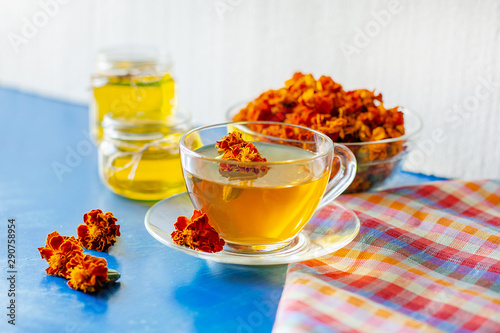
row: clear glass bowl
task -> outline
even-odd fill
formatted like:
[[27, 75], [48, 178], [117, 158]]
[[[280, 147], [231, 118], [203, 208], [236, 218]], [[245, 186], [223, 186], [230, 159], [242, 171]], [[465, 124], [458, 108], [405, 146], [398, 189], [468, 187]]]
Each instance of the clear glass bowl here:
[[[405, 159], [415, 143], [415, 139], [422, 127], [421, 117], [407, 109], [402, 108], [405, 122], [405, 135], [395, 138], [391, 138], [378, 141], [347, 143], [341, 143], [350, 149], [356, 157], [357, 163], [357, 170], [356, 175], [351, 185], [345, 190], [344, 194], [381, 190], [388, 183], [392, 176], [400, 170]], [[238, 112], [248, 104], [246, 103], [238, 103], [229, 109], [225, 117], [230, 121]], [[332, 170], [332, 175], [335, 175], [339, 167], [338, 163], [335, 159]]]

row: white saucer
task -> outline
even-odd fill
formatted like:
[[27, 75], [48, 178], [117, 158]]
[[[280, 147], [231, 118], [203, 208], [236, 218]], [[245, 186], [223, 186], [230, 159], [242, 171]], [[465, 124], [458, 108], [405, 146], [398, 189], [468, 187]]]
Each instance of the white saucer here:
[[285, 264], [317, 258], [333, 252], [345, 246], [355, 238], [360, 228], [360, 222], [355, 213], [337, 202], [331, 202], [315, 214], [306, 226], [291, 244], [278, 250], [264, 253], [242, 253], [232, 252], [226, 249], [217, 253], [208, 253], [191, 249], [187, 247], [177, 245], [172, 240], [170, 235], [174, 229], [174, 224], [178, 216], [191, 216], [194, 209], [187, 193], [185, 192], [160, 201], [150, 208], [145, 217], [145, 226], [149, 233], [160, 242], [172, 248], [196, 257], [223, 263], [246, 265], [268, 265]]

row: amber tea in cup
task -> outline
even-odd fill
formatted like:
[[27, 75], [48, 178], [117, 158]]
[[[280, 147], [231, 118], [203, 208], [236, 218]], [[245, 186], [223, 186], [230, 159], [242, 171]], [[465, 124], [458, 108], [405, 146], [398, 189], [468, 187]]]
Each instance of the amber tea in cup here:
[[[268, 122], [240, 122], [208, 126], [196, 129], [186, 134], [181, 140], [180, 146], [181, 162], [187, 189], [191, 200], [196, 209], [200, 209], [208, 215], [211, 224], [226, 242], [228, 250], [240, 252], [256, 252], [277, 250], [289, 244], [308, 222], [318, 207], [334, 199], [350, 184], [354, 176], [356, 165], [354, 157], [348, 149], [341, 145], [335, 144], [325, 135], [305, 127]], [[215, 144], [230, 132], [240, 132], [245, 141], [252, 142], [267, 162], [245, 162], [221, 160]], [[306, 141], [299, 141], [263, 135], [254, 130], [263, 126], [277, 126], [287, 131], [303, 132]], [[332, 161], [336, 156], [343, 166], [338, 174], [330, 180]], [[248, 173], [234, 173], [221, 172], [220, 164], [232, 166], [238, 170], [250, 170]], [[266, 172], [251, 173], [251, 170], [262, 170]]]

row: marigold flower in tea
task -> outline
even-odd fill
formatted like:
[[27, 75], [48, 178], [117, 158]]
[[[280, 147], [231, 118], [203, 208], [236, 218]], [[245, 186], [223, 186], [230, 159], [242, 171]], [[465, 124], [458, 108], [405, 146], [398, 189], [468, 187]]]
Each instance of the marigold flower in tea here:
[[89, 292], [97, 292], [101, 289], [103, 285], [109, 282], [107, 263], [105, 259], [96, 257], [90, 255], [86, 255], [82, 258], [78, 257], [71, 258], [74, 266], [70, 272], [68, 284], [72, 289], [80, 290], [86, 293]]
[[[222, 153], [219, 159], [244, 162], [265, 162], [268, 160], [262, 157], [253, 143], [243, 140], [241, 132], [232, 132], [216, 143], [215, 147], [218, 148], [217, 152]], [[223, 176], [232, 180], [238, 179], [241, 180], [249, 180], [263, 177], [268, 171], [270, 167], [264, 166], [259, 166], [237, 165], [226, 163], [219, 163], [219, 173]]]
[[175, 244], [189, 247], [196, 250], [212, 253], [222, 251], [225, 241], [219, 237], [218, 233], [209, 223], [207, 215], [201, 212], [201, 210], [194, 210], [192, 217], [190, 219], [184, 216], [178, 217], [174, 225], [176, 229], [170, 234]]
[[242, 133], [233, 131], [226, 136], [224, 136], [222, 140], [215, 142], [217, 143], [215, 147], [218, 148], [217, 152], [219, 153], [223, 153], [227, 150], [228, 150], [233, 146], [244, 144], [247, 142], [242, 138]]
[[77, 240], [73, 237], [62, 236], [56, 231], [55, 231], [47, 235], [46, 246], [44, 247], [38, 247], [41, 257], [48, 262], [49, 266], [46, 270], [47, 275], [54, 275], [69, 278], [70, 272], [74, 264], [71, 260], [74, 259], [79, 259], [84, 257], [83, 250]]
[[84, 248], [98, 251], [105, 252], [116, 242], [116, 237], [120, 236], [120, 226], [116, 224], [117, 219], [113, 215], [111, 212], [104, 213], [99, 209], [94, 209], [89, 212], [84, 214], [84, 220], [85, 224], [77, 227], [78, 240]]

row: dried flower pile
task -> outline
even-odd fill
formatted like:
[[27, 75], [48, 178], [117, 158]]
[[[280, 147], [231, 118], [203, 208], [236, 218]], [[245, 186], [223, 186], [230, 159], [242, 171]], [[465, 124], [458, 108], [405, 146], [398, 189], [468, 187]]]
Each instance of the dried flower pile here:
[[341, 85], [333, 81], [331, 77], [322, 76], [317, 80], [310, 74], [295, 73], [292, 78], [285, 82], [285, 87], [277, 90], [270, 90], [263, 93], [234, 116], [233, 121], [275, 121], [304, 126], [317, 130], [329, 136], [333, 141], [345, 143], [375, 141], [404, 135], [404, 120], [402, 112], [397, 108], [385, 109], [381, 94], [376, 94], [372, 91], [361, 89], [350, 91], [344, 91]]
[[[319, 131], [330, 137], [334, 142], [345, 143], [371, 142], [365, 145], [348, 145], [356, 157], [358, 164], [358, 171], [356, 177], [347, 192], [357, 192], [369, 189], [375, 182], [379, 182], [390, 175], [397, 162], [391, 161], [380, 163], [397, 155], [403, 151], [403, 140], [396, 140], [392, 142], [372, 143], [385, 139], [402, 137], [405, 133], [405, 127], [403, 114], [398, 107], [386, 109], [383, 103], [382, 95], [369, 90], [361, 89], [346, 91], [330, 77], [322, 76], [317, 80], [310, 74], [295, 73], [292, 78], [285, 82], [285, 87], [275, 90], [266, 91], [242, 109], [233, 117], [233, 121], [272, 121], [305, 126]], [[287, 139], [304, 140], [309, 138], [299, 137], [296, 132], [275, 126], [269, 126], [253, 129], [265, 134]], [[338, 167], [334, 165], [332, 176]]]

